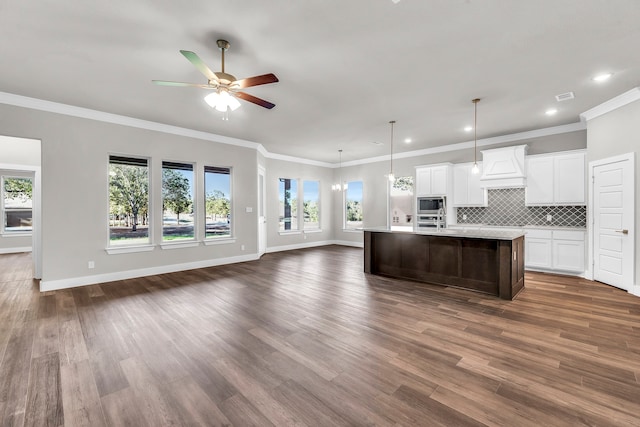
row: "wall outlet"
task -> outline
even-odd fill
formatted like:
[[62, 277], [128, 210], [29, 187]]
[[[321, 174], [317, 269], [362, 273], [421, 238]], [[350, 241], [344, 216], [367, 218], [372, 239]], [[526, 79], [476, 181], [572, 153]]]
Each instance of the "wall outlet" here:
[[88, 261], [88, 268], [91, 269], [95, 268], [95, 262], [93, 261]]
[[246, 213], [251, 213], [253, 212], [253, 208], [251, 207], [246, 207]]
[[244, 251], [245, 249], [245, 245], [241, 245], [241, 250]]
[[306, 240], [307, 239], [307, 235], [305, 233], [303, 236], [303, 240]]
[[552, 220], [552, 214], [551, 216], [550, 214], [546, 216], [547, 222], [551, 222]]

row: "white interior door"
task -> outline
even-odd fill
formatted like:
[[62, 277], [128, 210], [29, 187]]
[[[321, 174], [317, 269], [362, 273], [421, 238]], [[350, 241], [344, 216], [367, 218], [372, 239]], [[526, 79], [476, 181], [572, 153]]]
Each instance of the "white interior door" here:
[[266, 190], [265, 173], [265, 169], [259, 165], [258, 172], [258, 255], [261, 256], [266, 252], [266, 217], [265, 194]]
[[610, 162], [602, 161], [593, 166], [593, 202], [592, 206], [593, 224], [593, 276], [595, 280], [629, 291], [633, 285], [634, 265], [634, 171], [633, 156], [612, 159]]

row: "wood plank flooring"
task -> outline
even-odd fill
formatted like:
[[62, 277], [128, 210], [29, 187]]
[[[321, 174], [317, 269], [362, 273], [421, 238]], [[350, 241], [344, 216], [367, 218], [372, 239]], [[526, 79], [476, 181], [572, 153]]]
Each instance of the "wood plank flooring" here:
[[314, 426], [408, 425], [423, 426], [640, 426], [640, 298], [602, 284], [571, 277], [527, 273], [525, 290], [512, 302], [465, 291], [363, 274], [362, 249], [331, 246], [264, 255], [259, 261], [142, 278], [40, 294], [37, 283], [32, 280], [29, 254], [0, 255], [0, 423], [4, 426], [194, 426], [199, 425]]

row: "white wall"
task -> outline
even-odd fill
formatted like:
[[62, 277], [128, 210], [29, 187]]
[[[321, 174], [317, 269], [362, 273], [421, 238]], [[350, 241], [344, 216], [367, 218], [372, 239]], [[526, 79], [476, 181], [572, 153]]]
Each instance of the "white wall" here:
[[[86, 119], [4, 105], [0, 105], [0, 133], [39, 138], [42, 142], [42, 268], [42, 286], [62, 287], [110, 280], [135, 275], [213, 264], [217, 262], [250, 258], [257, 253], [257, 184], [257, 153], [255, 149], [241, 147]], [[111, 255], [105, 251], [108, 239], [108, 154], [116, 154], [151, 157], [151, 180], [152, 204], [156, 210], [153, 235], [157, 244], [161, 233], [159, 218], [162, 160], [196, 162], [197, 171], [205, 165], [233, 167], [233, 198], [235, 242], [231, 244], [164, 250], [157, 247], [151, 252]], [[198, 177], [196, 194], [202, 190], [202, 177]], [[203, 212], [203, 203], [197, 199], [199, 213]], [[95, 269], [88, 269], [88, 261], [95, 261]], [[246, 207], [254, 208], [252, 213], [245, 213]]]
[[[632, 152], [636, 153], [636, 159], [640, 151], [640, 129], [638, 125], [640, 121], [640, 101], [636, 101], [588, 121], [587, 126], [588, 143], [587, 148], [587, 156], [589, 162]], [[638, 231], [640, 208], [640, 174], [636, 164], [635, 189], [635, 209], [636, 215], [634, 229]], [[635, 264], [635, 281], [636, 289], [634, 293], [639, 294], [638, 287], [640, 283], [640, 233], [636, 233], [635, 250], [636, 257]]]
[[[40, 145], [39, 140], [12, 137], [0, 135], [0, 175], [4, 175], [21, 176], [35, 178], [34, 170], [40, 167], [41, 160]], [[32, 236], [0, 235], [0, 254], [16, 252], [30, 251], [32, 247]]]

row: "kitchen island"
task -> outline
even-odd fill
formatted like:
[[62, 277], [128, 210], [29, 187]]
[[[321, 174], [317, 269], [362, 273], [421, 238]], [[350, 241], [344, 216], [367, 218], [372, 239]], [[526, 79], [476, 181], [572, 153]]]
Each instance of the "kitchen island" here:
[[364, 271], [368, 273], [435, 284], [462, 288], [497, 296], [502, 299], [512, 300], [524, 287], [524, 233], [520, 232], [493, 230], [473, 230], [445, 229], [437, 231], [393, 231], [386, 228], [366, 228], [364, 232]]

